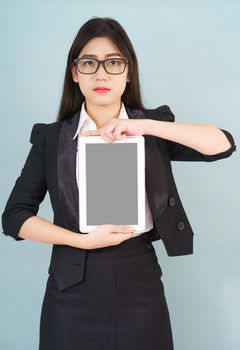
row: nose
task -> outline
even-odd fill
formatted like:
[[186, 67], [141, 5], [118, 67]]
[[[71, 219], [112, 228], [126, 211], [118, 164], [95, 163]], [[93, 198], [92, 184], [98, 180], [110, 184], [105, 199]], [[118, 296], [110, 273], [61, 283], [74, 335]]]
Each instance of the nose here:
[[98, 79], [106, 79], [108, 78], [108, 74], [105, 70], [103, 66], [103, 62], [102, 64], [101, 62], [96, 73], [95, 74], [95, 78]]

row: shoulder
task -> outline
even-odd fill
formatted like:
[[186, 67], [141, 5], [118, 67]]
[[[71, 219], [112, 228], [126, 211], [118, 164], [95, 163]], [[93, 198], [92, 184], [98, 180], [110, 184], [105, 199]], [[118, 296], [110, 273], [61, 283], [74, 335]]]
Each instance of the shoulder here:
[[32, 145], [33, 149], [42, 159], [45, 159], [46, 155], [53, 147], [54, 150], [58, 143], [58, 140], [60, 132], [63, 123], [61, 120], [60, 122], [44, 123], [35, 123], [32, 128], [30, 136], [30, 140], [29, 140]]
[[153, 119], [163, 121], [167, 121], [174, 122], [175, 118], [174, 114], [173, 113], [168, 105], [162, 105], [154, 109], [150, 109], [146, 108], [142, 109], [126, 107], [127, 112], [130, 117], [132, 118]]
[[32, 129], [30, 135], [30, 141], [32, 144], [37, 140], [42, 139], [40, 140], [45, 141], [48, 136], [48, 135], [53, 136], [55, 135], [53, 134], [58, 134], [61, 128], [63, 123], [62, 121], [57, 121], [59, 122], [45, 123], [35, 123], [32, 127]]
[[153, 119], [164, 121], [167, 121], [174, 122], [175, 118], [174, 114], [173, 113], [168, 105], [162, 105], [154, 109], [146, 109], [143, 111], [146, 115], [148, 118]]

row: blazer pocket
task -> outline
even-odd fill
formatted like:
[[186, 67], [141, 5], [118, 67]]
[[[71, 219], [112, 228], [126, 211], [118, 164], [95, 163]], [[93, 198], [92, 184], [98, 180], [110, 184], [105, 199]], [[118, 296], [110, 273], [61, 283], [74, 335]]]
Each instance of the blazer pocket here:
[[61, 250], [59, 251], [56, 249], [52, 254], [50, 265], [48, 271], [49, 274], [52, 274], [56, 282], [56, 286], [58, 291], [63, 291], [70, 287], [74, 285], [82, 282], [84, 278], [86, 261], [86, 250], [79, 250], [78, 254], [70, 254], [74, 251], [69, 250], [69, 254], [63, 255]]

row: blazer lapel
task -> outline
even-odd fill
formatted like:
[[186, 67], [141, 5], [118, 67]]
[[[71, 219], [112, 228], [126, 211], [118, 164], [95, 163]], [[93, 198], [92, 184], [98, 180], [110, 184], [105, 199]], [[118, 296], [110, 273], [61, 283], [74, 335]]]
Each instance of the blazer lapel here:
[[[157, 143], [156, 137], [149, 135], [143, 135], [145, 142], [145, 177], [146, 191], [148, 199], [150, 209], [153, 216], [157, 217], [162, 214], [167, 205], [168, 197], [168, 182], [165, 163], [164, 162], [164, 157], [165, 149], [160, 138]], [[130, 119], [161, 119], [160, 113], [157, 113], [157, 116], [152, 117], [151, 111], [143, 111], [136, 109], [132, 109], [126, 108], [126, 110]]]
[[[60, 132], [59, 139], [57, 159], [57, 168], [58, 184], [59, 198], [62, 215], [66, 228], [73, 230], [71, 231], [79, 232], [79, 195], [76, 177], [76, 164], [77, 142], [77, 138], [73, 139], [75, 133], [77, 129], [80, 115], [80, 111], [77, 111], [72, 117], [64, 121]], [[168, 190], [166, 171], [163, 157], [161, 153], [161, 142], [157, 142], [155, 137], [148, 135], [144, 135], [145, 143], [145, 176], [146, 190], [150, 209], [153, 215], [157, 217], [163, 212], [167, 205], [168, 195]], [[125, 108], [130, 119], [147, 119], [152, 117], [148, 113], [137, 109], [133, 109]]]
[[73, 139], [75, 133], [78, 125], [80, 115], [80, 111], [77, 111], [72, 118], [66, 119], [63, 123], [60, 133], [59, 138], [58, 148], [57, 163], [57, 170], [58, 186], [59, 198], [62, 215], [65, 225], [65, 227], [77, 232], [79, 231], [79, 201], [78, 188], [76, 178], [76, 165], [77, 143], [77, 138]]

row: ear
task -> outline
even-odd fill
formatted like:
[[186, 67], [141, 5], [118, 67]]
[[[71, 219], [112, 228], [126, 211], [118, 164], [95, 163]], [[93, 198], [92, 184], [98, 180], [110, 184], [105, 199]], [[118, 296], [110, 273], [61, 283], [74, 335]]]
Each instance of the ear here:
[[79, 82], [78, 75], [77, 76], [76, 66], [72, 66], [71, 71], [72, 77], [74, 82], [77, 83]]

